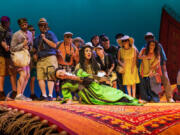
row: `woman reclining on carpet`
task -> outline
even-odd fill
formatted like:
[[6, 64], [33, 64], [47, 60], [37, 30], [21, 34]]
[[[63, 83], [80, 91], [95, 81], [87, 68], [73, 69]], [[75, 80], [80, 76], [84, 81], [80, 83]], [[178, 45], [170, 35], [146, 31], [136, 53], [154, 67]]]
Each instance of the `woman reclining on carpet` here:
[[62, 93], [65, 100], [67, 100], [71, 101], [72, 97], [71, 92], [79, 91], [78, 92], [78, 94], [82, 103], [89, 104], [95, 104], [106, 105], [104, 104], [111, 105], [141, 105], [137, 99], [125, 94], [121, 91], [106, 85], [102, 85], [98, 83], [100, 82], [109, 81], [103, 77], [99, 77], [96, 75], [98, 71], [98, 65], [95, 60], [92, 54], [92, 47], [88, 45], [83, 45], [85, 46], [81, 49], [80, 56], [80, 63], [76, 67], [75, 75], [68, 73], [63, 70], [57, 69], [55, 75], [57, 78], [62, 79], [66, 79], [67, 81], [61, 86], [62, 88]]

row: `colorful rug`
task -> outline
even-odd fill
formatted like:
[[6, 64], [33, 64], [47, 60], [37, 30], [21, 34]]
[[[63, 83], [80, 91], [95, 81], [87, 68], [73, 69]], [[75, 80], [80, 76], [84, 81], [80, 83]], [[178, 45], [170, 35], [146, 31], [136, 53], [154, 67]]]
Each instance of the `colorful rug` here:
[[49, 124], [54, 124], [58, 126], [59, 131], [66, 130], [69, 134], [78, 135], [154, 135], [158, 134], [163, 135], [175, 135], [180, 134], [180, 103], [155, 103], [147, 104], [144, 106], [124, 106], [86, 105], [75, 104], [73, 105], [62, 105], [57, 102], [36, 102], [14, 101], [10, 101], [6, 102], [0, 102], [0, 104], [7, 107], [14, 108], [28, 112], [38, 116], [42, 119], [45, 119], [49, 121]]

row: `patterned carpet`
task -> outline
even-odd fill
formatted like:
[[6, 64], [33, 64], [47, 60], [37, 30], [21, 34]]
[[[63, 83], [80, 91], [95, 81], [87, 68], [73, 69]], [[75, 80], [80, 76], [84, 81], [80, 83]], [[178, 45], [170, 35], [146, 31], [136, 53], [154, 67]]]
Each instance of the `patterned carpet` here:
[[1, 105], [13, 108], [17, 108], [19, 110], [24, 110], [25, 112], [29, 112], [34, 115], [38, 115], [41, 119], [45, 119], [49, 121], [49, 124], [56, 124], [59, 131], [66, 130], [69, 134], [88, 135], [154, 135], [158, 134], [163, 135], [176, 135], [180, 134], [180, 103], [150, 103], [143, 106], [122, 106], [88, 105], [82, 105], [78, 104], [70, 105], [62, 105], [57, 102], [37, 102], [39, 101], [34, 102], [14, 101], [9, 101], [7, 102], [0, 102]]

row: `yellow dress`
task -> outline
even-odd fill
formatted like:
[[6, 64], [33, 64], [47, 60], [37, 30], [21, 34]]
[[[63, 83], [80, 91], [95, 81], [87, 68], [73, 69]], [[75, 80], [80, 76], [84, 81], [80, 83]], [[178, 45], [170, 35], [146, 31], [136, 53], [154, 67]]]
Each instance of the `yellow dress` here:
[[123, 75], [122, 74], [123, 80], [123, 85], [131, 85], [135, 84], [140, 83], [140, 79], [139, 78], [137, 65], [135, 64], [134, 68], [134, 72], [132, 74], [131, 72], [131, 68], [133, 63], [133, 59], [136, 52], [135, 47], [130, 47], [132, 48], [125, 50], [127, 49], [121, 48], [120, 49], [120, 56], [122, 60], [124, 63], [124, 67], [125, 71]]
[[[149, 77], [150, 69], [151, 64], [154, 62], [155, 58], [155, 56], [153, 56], [153, 58], [149, 60], [150, 59], [143, 59], [140, 67], [140, 72], [142, 76], [143, 74], [143, 77]], [[155, 72], [155, 71], [154, 70], [154, 72]]]

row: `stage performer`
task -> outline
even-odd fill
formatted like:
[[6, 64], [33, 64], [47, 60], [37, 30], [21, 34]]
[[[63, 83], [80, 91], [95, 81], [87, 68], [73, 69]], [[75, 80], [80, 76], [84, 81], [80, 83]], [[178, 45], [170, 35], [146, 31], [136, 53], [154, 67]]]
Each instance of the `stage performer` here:
[[[114, 61], [111, 55], [104, 52], [104, 50], [102, 46], [99, 45], [95, 47], [95, 50], [97, 55], [96, 60], [98, 63], [100, 67], [100, 71], [101, 69], [109, 79], [109, 81], [108, 85], [109, 85], [115, 88], [117, 87], [117, 82], [116, 84], [117, 77], [116, 72], [113, 72], [115, 65]], [[105, 84], [107, 84], [106, 82]]]
[[[123, 80], [123, 85], [125, 85], [127, 86], [127, 90], [129, 95], [134, 97], [135, 99], [136, 95], [136, 84], [140, 83], [139, 75], [138, 74], [138, 70], [136, 62], [137, 56], [137, 50], [133, 42], [134, 42], [129, 36], [125, 35], [121, 38], [122, 46], [118, 52], [118, 64], [122, 66], [124, 69], [124, 73], [122, 74]], [[131, 86], [132, 88], [132, 93], [131, 90]]]
[[94, 47], [97, 47], [99, 44], [99, 36], [98, 35], [94, 35], [91, 39], [91, 42]]
[[117, 63], [117, 55], [118, 51], [117, 47], [111, 44], [109, 38], [105, 35], [101, 35], [101, 36], [100, 40], [101, 38], [100, 42], [101, 40], [100, 45], [103, 46], [104, 50], [107, 54], [110, 54], [113, 58], [115, 63]]
[[[64, 35], [64, 41], [58, 42], [57, 48], [57, 52], [58, 66], [60, 69], [65, 69], [65, 71], [70, 72], [72, 72], [75, 68], [76, 64], [78, 64], [79, 60], [79, 50], [72, 42], [73, 33], [69, 32], [65, 32]], [[61, 90], [60, 86], [63, 82], [63, 80], [59, 80], [56, 82], [55, 91], [56, 89], [57, 100], [59, 100], [60, 88]]]
[[[20, 30], [15, 33], [14, 34], [12, 38], [10, 51], [12, 52], [10, 53], [22, 51], [24, 49], [29, 50], [33, 44], [32, 32], [28, 31], [28, 23], [26, 18], [21, 18], [17, 20], [20, 28]], [[17, 82], [17, 95], [15, 99], [16, 100], [20, 100], [31, 101], [31, 99], [24, 96], [23, 94], [25, 89], [28, 82], [28, 80], [30, 76], [30, 69], [29, 65], [26, 66], [17, 68], [17, 72], [18, 72], [20, 76]], [[22, 60], [23, 62], [23, 57]]]
[[11, 98], [14, 99], [17, 93], [16, 90], [16, 72], [14, 71], [14, 67], [12, 62], [10, 58], [10, 44], [12, 37], [12, 32], [10, 28], [10, 18], [7, 16], [3, 16], [1, 17], [0, 32], [0, 100], [4, 100], [5, 99], [4, 86], [4, 79], [7, 74], [8, 76], [9, 74], [12, 88], [12, 91]]
[[[56, 55], [56, 49], [58, 40], [56, 36], [52, 31], [48, 30], [48, 23], [46, 19], [41, 17], [38, 23], [38, 24], [41, 34], [35, 38], [34, 45], [35, 51], [36, 49], [38, 59], [37, 62], [37, 79], [39, 83], [40, 88], [42, 93], [42, 95], [40, 98], [40, 100], [47, 100], [51, 101], [53, 100], [53, 96], [54, 80], [49, 76], [49, 72], [53, 72], [58, 66]], [[45, 81], [47, 80], [48, 90], [49, 90], [49, 94], [47, 97], [46, 90], [46, 85]]]
[[[160, 63], [162, 72], [162, 76], [161, 77], [162, 83], [164, 87], [166, 96], [167, 102], [174, 102], [173, 98], [172, 97], [171, 85], [169, 79], [167, 70], [166, 65], [167, 58], [163, 48], [161, 44], [159, 42], [158, 45], [160, 49]], [[143, 46], [145, 47], [150, 40], [155, 40], [154, 34], [150, 32], [147, 32], [144, 37], [146, 42], [147, 43]]]
[[143, 91], [140, 91], [141, 100], [142, 99], [143, 99], [147, 101], [160, 102], [159, 95], [161, 92], [161, 79], [162, 73], [160, 63], [160, 53], [158, 43], [157, 41], [151, 40], [153, 41], [149, 41], [146, 47], [142, 49], [139, 55], [139, 59], [143, 59], [142, 60], [140, 68], [140, 73], [142, 78], [142, 82], [144, 89], [143, 87]]
[[[126, 91], [124, 85], [123, 87], [122, 73], [120, 73], [116, 71], [117, 77], [117, 85], [119, 89], [123, 90], [124, 93]], [[115, 37], [117, 44], [118, 48], [117, 46], [118, 50], [122, 47], [121, 42], [122, 44], [121, 39], [124, 35], [123, 33], [119, 33], [115, 35]], [[118, 59], [117, 60], [118, 62]], [[117, 65], [116, 64], [116, 66], [117, 66]], [[115, 66], [115, 68], [116, 68], [116, 67]]]
[[74, 38], [72, 42], [73, 42], [73, 44], [78, 48], [76, 49], [80, 50], [84, 44], [84, 40], [80, 37], [75, 37], [77, 38]]
[[[100, 74], [98, 76], [99, 67], [93, 55], [92, 51], [92, 47], [88, 45], [84, 45], [80, 53], [80, 63], [76, 66], [75, 75], [73, 74], [68, 73], [64, 70], [60, 69], [56, 69], [55, 76], [60, 79], [64, 79], [68, 80], [62, 85], [62, 90], [64, 91], [64, 95], [63, 95], [65, 100], [71, 100], [72, 98], [71, 91], [78, 91], [79, 98], [80, 102], [87, 104], [100, 104], [105, 105], [103, 104], [112, 105], [140, 105], [138, 99], [132, 97], [123, 93], [122, 91], [111, 87], [106, 85], [102, 85], [99, 83], [106, 80], [106, 78], [105, 77], [101, 77]], [[71, 102], [66, 102], [69, 103]]]

